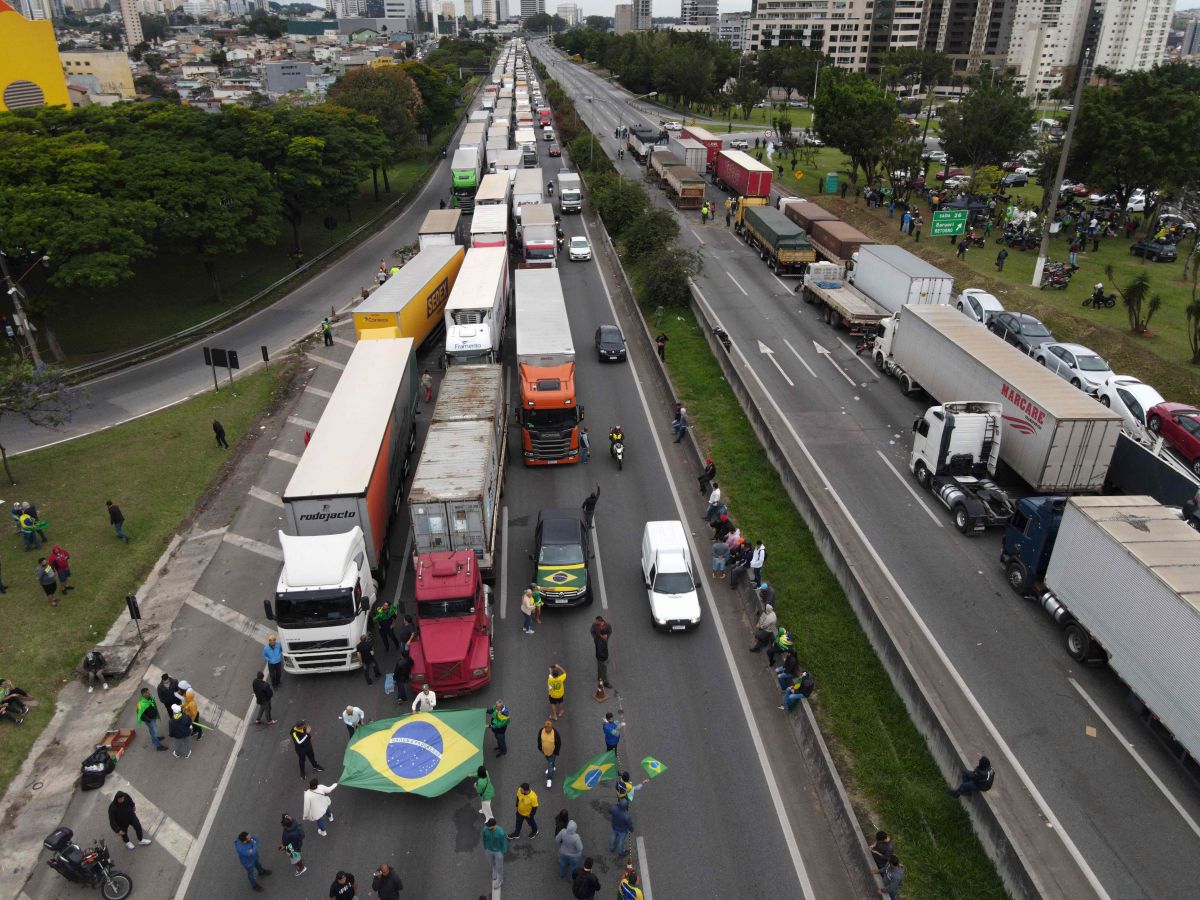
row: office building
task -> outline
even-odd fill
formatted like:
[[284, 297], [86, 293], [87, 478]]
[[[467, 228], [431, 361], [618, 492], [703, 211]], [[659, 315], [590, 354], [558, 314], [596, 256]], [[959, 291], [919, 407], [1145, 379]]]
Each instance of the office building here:
[[523, 23], [531, 17], [545, 13], [545, 0], [520, 0], [520, 18]]
[[614, 33], [619, 36], [633, 31], [634, 27], [633, 8], [632, 4], [616, 4], [614, 10]]
[[272, 61], [264, 64], [263, 69], [265, 93], [271, 97], [279, 97], [294, 91], [302, 93], [308, 89], [309, 79], [322, 73], [320, 67], [310, 62], [280, 61]]
[[70, 106], [69, 94], [52, 24], [46, 20], [30, 21], [5, 2], [0, 0], [0, 111], [39, 108], [45, 106]]
[[682, 0], [681, 9], [681, 24], [688, 25], [710, 25], [715, 22], [719, 21], [718, 0]]

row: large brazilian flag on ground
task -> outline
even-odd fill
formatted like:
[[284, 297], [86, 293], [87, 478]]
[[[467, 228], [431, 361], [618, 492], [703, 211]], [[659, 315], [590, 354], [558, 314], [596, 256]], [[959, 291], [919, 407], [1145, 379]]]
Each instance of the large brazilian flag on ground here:
[[339, 784], [384, 792], [406, 792], [432, 797], [441, 795], [475, 773], [482, 760], [482, 748], [487, 712], [484, 708], [458, 711], [419, 713], [395, 719], [381, 720], [362, 726], [346, 748]]

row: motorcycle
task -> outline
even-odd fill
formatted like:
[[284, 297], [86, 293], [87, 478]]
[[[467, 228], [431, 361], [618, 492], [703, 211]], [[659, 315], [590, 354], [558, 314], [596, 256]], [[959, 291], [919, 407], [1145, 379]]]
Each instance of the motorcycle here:
[[872, 355], [876, 344], [876, 335], [872, 333], [864, 336], [857, 342], [855, 349], [856, 356], [865, 354]]
[[623, 440], [613, 440], [610, 444], [610, 455], [617, 461], [619, 470], [623, 470], [623, 463], [624, 445]]
[[1085, 308], [1099, 309], [1100, 308], [1111, 308], [1115, 307], [1117, 298], [1115, 293], [1111, 293], [1107, 295], [1093, 293], [1084, 299], [1081, 304]]
[[547, 187], [547, 192], [550, 197], [553, 197], [554, 193], [554, 187], [553, 182], [548, 182]]
[[99, 889], [106, 900], [123, 900], [131, 894], [133, 885], [131, 878], [125, 873], [115, 868], [104, 840], [98, 839], [92, 848], [85, 850], [73, 842], [73, 830], [66, 826], [61, 826], [44, 840], [43, 846], [55, 855], [46, 863], [69, 882]]

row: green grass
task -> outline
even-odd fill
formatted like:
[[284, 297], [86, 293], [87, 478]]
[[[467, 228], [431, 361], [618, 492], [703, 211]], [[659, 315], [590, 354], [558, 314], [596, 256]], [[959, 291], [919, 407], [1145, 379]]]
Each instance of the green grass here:
[[[0, 633], [1, 673], [39, 700], [21, 727], [0, 721], [0, 794], [6, 789], [53, 713], [55, 696], [89, 648], [102, 639], [125, 605], [124, 596], [135, 592], [184, 520], [188, 518], [260, 414], [283, 384], [279, 365], [237, 381], [237, 398], [228, 389], [205, 395], [147, 417], [70, 442], [9, 459], [18, 486], [5, 488], [0, 503], [6, 513], [14, 500], [32, 501], [49, 524], [46, 550], [58, 543], [71, 554], [73, 592], [59, 595], [60, 607], [50, 608], [35, 576], [37, 551], [23, 552], [21, 536], [7, 529], [4, 576], [8, 591], [0, 600], [5, 611], [5, 627]], [[123, 509], [131, 543], [120, 543], [109, 523], [105, 503], [110, 498]], [[216, 448], [211, 419], [222, 421], [231, 450]]]
[[728, 497], [732, 516], [750, 540], [763, 540], [770, 550], [767, 578], [777, 591], [779, 616], [797, 639], [799, 658], [814, 671], [817, 687], [812, 704], [852, 800], [862, 830], [871, 837], [880, 827], [892, 834], [908, 872], [905, 882], [906, 897], [1003, 898], [1003, 886], [972, 830], [961, 803], [949, 797], [944, 780], [841, 591], [760, 444], [691, 313], [669, 309], [660, 326], [670, 339], [667, 366], [680, 399], [689, 409], [701, 447], [717, 461], [723, 495]]

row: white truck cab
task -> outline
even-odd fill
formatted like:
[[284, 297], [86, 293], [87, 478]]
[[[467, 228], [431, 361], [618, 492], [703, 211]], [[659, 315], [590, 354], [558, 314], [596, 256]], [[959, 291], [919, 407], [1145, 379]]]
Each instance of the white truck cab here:
[[697, 592], [697, 580], [683, 524], [677, 521], [648, 521], [643, 532], [641, 562], [644, 583], [647, 589], [651, 617], [654, 627], [672, 631], [684, 631], [699, 624], [701, 616], [700, 604]]
[[288, 673], [298, 674], [350, 671], [362, 667], [354, 649], [360, 637], [367, 630], [369, 611], [376, 598], [377, 586], [371, 574], [363, 530], [357, 526], [341, 534], [309, 536], [294, 536], [278, 532], [285, 562], [275, 590], [274, 603], [264, 600], [267, 618], [274, 621], [283, 647], [283, 666]]

